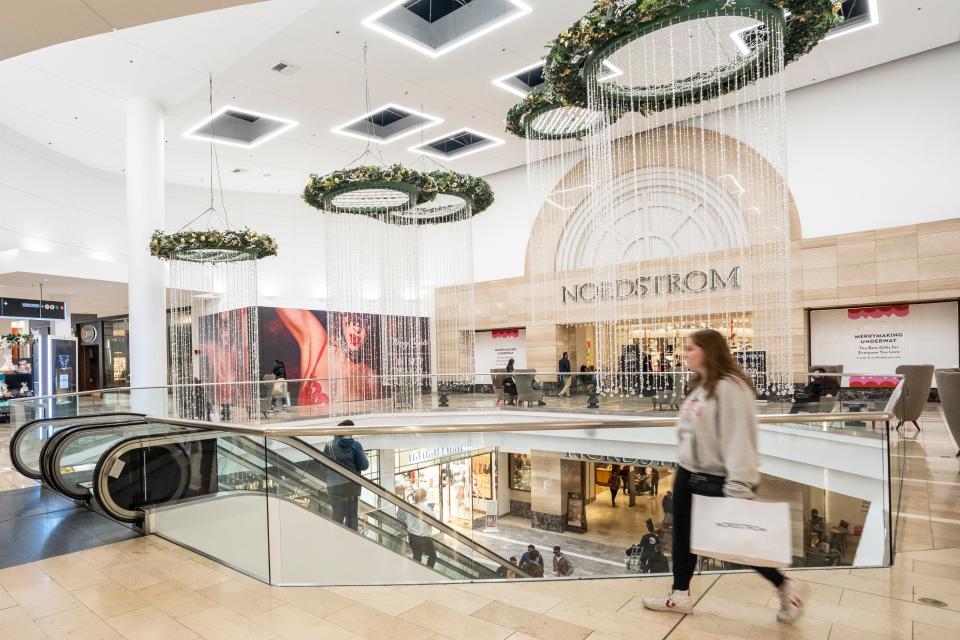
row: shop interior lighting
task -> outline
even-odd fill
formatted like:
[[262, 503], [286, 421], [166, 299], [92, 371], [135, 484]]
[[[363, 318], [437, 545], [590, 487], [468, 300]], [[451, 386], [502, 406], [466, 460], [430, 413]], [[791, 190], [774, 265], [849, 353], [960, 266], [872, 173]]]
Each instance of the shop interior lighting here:
[[[501, 17], [491, 21], [461, 37], [455, 38], [438, 47], [431, 47], [424, 42], [401, 31], [386, 25], [384, 20], [390, 14], [396, 11], [408, 12], [404, 5], [408, 4], [410, 0], [395, 0], [380, 10], [369, 16], [362, 21], [363, 25], [416, 50], [432, 58], [437, 58], [481, 37], [499, 28], [532, 12], [532, 8], [520, 0], [502, 0], [504, 4], [512, 6], [513, 11], [504, 11]], [[441, 20], [450, 20], [449, 16]]]

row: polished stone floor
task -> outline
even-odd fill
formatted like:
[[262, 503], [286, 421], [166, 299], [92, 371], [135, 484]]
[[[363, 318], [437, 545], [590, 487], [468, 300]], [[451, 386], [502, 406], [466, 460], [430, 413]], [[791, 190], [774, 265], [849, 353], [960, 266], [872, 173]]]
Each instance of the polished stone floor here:
[[955, 640], [960, 634], [960, 478], [947, 433], [936, 412], [925, 413], [922, 434], [909, 430], [903, 440], [905, 477], [896, 566], [884, 569], [793, 571], [791, 577], [808, 582], [814, 594], [807, 616], [794, 627], [780, 626], [775, 619], [776, 595], [752, 573], [697, 577], [694, 587], [698, 600], [694, 616], [644, 611], [640, 597], [660, 594], [669, 587], [669, 578], [579, 580], [425, 586], [327, 588], [272, 588], [155, 537], [139, 537], [0, 570], [0, 639], [148, 640], [201, 638], [205, 640], [289, 640], [310, 639], [403, 640], [482, 639], [501, 640], [614, 640], [669, 638], [673, 640], [789, 639], [848, 640], [870, 639]]

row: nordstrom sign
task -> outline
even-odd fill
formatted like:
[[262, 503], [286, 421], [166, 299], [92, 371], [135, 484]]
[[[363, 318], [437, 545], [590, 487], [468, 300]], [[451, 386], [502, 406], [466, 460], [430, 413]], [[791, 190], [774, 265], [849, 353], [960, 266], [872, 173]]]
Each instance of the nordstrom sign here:
[[725, 273], [712, 268], [708, 270], [695, 270], [685, 273], [674, 273], [604, 282], [591, 282], [569, 286], [561, 285], [562, 303], [593, 302], [599, 300], [624, 300], [632, 298], [642, 298], [651, 295], [656, 296], [740, 288], [741, 284], [742, 271], [740, 266], [735, 266]]

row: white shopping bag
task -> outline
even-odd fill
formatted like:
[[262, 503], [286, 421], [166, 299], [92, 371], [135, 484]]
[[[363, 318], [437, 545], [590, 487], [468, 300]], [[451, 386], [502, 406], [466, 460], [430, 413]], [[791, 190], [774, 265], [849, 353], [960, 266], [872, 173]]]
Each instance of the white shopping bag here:
[[691, 553], [743, 565], [767, 567], [789, 567], [792, 563], [792, 550], [790, 509], [788, 503], [775, 503], [729, 498], [707, 497], [693, 494], [691, 533]]

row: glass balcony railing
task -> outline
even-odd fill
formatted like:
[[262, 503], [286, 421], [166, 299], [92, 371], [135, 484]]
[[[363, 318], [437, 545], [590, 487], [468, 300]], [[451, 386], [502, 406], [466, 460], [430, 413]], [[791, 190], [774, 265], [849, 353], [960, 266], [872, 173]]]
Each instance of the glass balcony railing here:
[[[495, 392], [482, 390], [458, 408], [449, 394], [443, 408], [437, 391], [424, 392], [435, 404], [420, 411], [355, 413], [349, 435], [364, 449], [370, 466], [355, 474], [327, 454], [342, 416], [298, 414], [296, 405], [254, 416], [262, 406], [240, 404], [237, 386], [191, 385], [211, 397], [230, 398], [229, 419], [201, 420], [183, 417], [183, 388], [117, 390], [68, 396], [59, 404], [42, 397], [14, 404], [12, 449], [23, 468], [38, 469], [46, 483], [65, 495], [98, 503], [107, 513], [276, 585], [372, 584], [533, 578], [537, 571], [516, 566], [529, 543], [544, 553], [546, 577], [552, 576], [551, 548], [559, 544], [575, 567], [572, 579], [667, 572], [671, 563], [672, 527], [664, 499], [675, 475], [675, 411], [616, 409], [600, 398], [601, 409], [497, 406]], [[794, 567], [886, 567], [893, 556], [900, 476], [896, 452], [890, 450], [889, 423], [900, 389], [863, 389], [840, 381], [831, 411], [816, 412], [796, 401], [757, 401], [763, 499], [789, 503], [793, 525]], [[701, 558], [700, 571], [725, 570], [737, 567]], [[612, 506], [611, 476], [621, 477], [616, 508]], [[264, 404], [263, 383], [247, 383]], [[128, 413], [97, 417], [108, 407]]]

